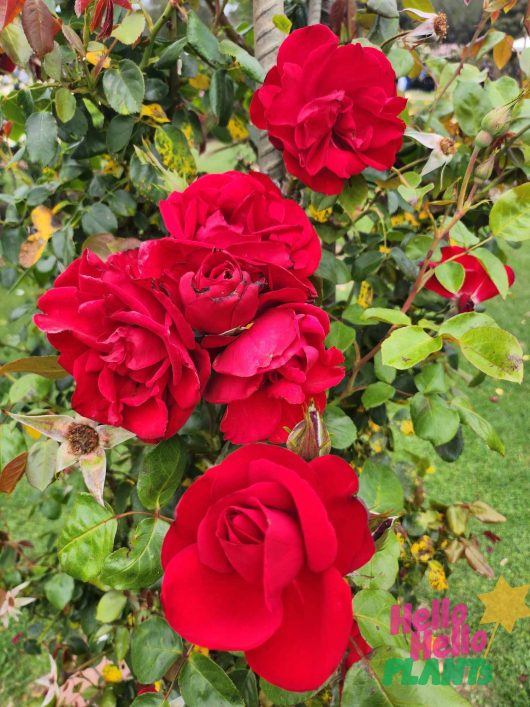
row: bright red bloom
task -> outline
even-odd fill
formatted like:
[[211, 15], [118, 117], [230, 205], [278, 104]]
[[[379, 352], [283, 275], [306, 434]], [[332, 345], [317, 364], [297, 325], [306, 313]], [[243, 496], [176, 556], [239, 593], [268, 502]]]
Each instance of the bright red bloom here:
[[165, 572], [162, 585], [162, 602], [167, 620], [175, 631], [191, 642], [215, 650], [244, 651], [250, 667], [270, 682], [287, 690], [302, 691], [319, 687], [336, 669], [347, 647], [352, 621], [351, 591], [341, 576], [365, 564], [373, 555], [375, 548], [368, 526], [366, 509], [354, 496], [358, 489], [358, 477], [346, 461], [334, 456], [323, 456], [308, 463], [287, 449], [265, 445], [249, 445], [231, 454], [219, 465], [210, 469], [186, 491], [176, 509], [176, 519], [166, 536], [162, 551], [162, 561]]
[[336, 194], [342, 191], [345, 180], [369, 167], [384, 171], [391, 167], [401, 146], [405, 125], [397, 116], [405, 109], [406, 99], [397, 96], [395, 71], [381, 50], [356, 44], [338, 46], [338, 37], [324, 25], [314, 25], [294, 31], [280, 46], [277, 64], [268, 73], [262, 87], [254, 94], [250, 108], [251, 121], [259, 128], [266, 130], [273, 145], [282, 151], [287, 171], [315, 190], [327, 194]]
[[[464, 281], [458, 292], [454, 293], [446, 289], [436, 278], [436, 270], [426, 283], [424, 287], [448, 299], [456, 300], [460, 312], [472, 311], [477, 304], [492, 298], [499, 294], [499, 291], [480, 260], [476, 257], [467, 253], [464, 248], [456, 246], [446, 246], [441, 249], [441, 260], [428, 263], [432, 268], [450, 259], [462, 265], [465, 271]], [[511, 287], [515, 279], [514, 271], [509, 266], [505, 266], [509, 286]]]
[[356, 621], [354, 619], [353, 621], [349, 639], [348, 649], [344, 666], [345, 671], [352, 665], [360, 660], [365, 656], [372, 652], [372, 647], [366, 642], [362, 636]]
[[210, 371], [209, 355], [197, 346], [192, 329], [172, 300], [172, 293], [141, 276], [138, 269], [138, 249], [114, 254], [105, 263], [87, 249], [56, 280], [54, 286], [39, 299], [38, 304], [43, 313], [35, 316], [36, 325], [48, 334], [49, 342], [60, 351], [59, 363], [75, 378], [76, 388], [72, 400], [72, 407], [83, 416], [102, 423], [122, 427], [136, 433], [143, 441], [154, 442], [172, 436], [185, 422], [198, 402]]
[[221, 174], [204, 175], [197, 180], [181, 193], [175, 192], [160, 202], [160, 209], [166, 226], [170, 234], [177, 239], [204, 243], [227, 251], [233, 256], [242, 260], [250, 259], [254, 262], [269, 263], [290, 270], [299, 278], [305, 278], [313, 274], [317, 268], [321, 257], [320, 241], [306, 214], [298, 204], [282, 196], [280, 191], [266, 175], [255, 173], [245, 174], [233, 171]]
[[235, 444], [244, 444], [261, 440], [284, 442], [288, 434], [285, 427], [291, 428], [302, 419], [305, 408], [313, 398], [320, 411], [325, 407], [325, 391], [340, 382], [344, 376], [342, 353], [337, 348], [325, 349], [324, 341], [329, 331], [329, 319], [324, 311], [310, 304], [284, 304], [266, 312], [255, 320], [252, 326], [241, 334], [212, 360], [213, 374], [204, 397], [210, 402], [229, 404], [220, 427], [226, 438]]
[[[258, 313], [269, 307], [286, 302], [305, 302], [313, 291], [290, 272], [278, 266], [235, 257], [228, 251], [219, 249], [208, 243], [184, 242], [171, 237], [143, 243], [140, 249], [141, 272], [144, 277], [155, 278], [164, 286], [166, 282], [177, 298], [173, 300], [182, 311], [187, 321], [199, 335], [209, 334], [202, 342], [203, 346], [219, 348], [233, 341], [238, 329], [251, 323]], [[225, 337], [218, 336], [229, 332]]]

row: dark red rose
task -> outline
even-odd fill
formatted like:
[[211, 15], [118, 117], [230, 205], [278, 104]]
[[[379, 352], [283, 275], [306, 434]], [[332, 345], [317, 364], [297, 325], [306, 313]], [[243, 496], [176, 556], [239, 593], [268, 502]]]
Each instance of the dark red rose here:
[[[492, 298], [499, 294], [497, 287], [479, 259], [471, 254], [467, 254], [464, 248], [456, 246], [446, 246], [441, 249], [441, 259], [429, 265], [433, 267], [450, 259], [462, 265], [465, 272], [465, 276], [462, 286], [457, 292], [453, 293], [446, 289], [436, 278], [436, 270], [426, 283], [424, 287], [446, 298], [456, 300], [459, 312], [473, 311], [477, 304]], [[511, 287], [515, 279], [514, 271], [509, 266], [505, 266], [509, 286]]]
[[162, 602], [166, 618], [175, 631], [191, 642], [215, 650], [244, 651], [250, 667], [270, 682], [287, 690], [302, 691], [318, 688], [337, 668], [347, 647], [352, 623], [351, 591], [342, 576], [365, 564], [374, 554], [374, 544], [368, 526], [366, 509], [356, 497], [358, 478], [348, 463], [338, 457], [327, 455], [307, 463], [287, 449], [266, 445], [250, 445], [234, 452], [219, 465], [210, 469], [186, 491], [176, 509], [176, 519], [166, 536], [162, 551], [162, 561], [165, 572], [162, 585]]
[[1, 52], [0, 57], [0, 74], [5, 73], [12, 73], [16, 67], [16, 64], [9, 58], [7, 54]]
[[75, 378], [76, 388], [72, 400], [72, 407], [82, 415], [102, 423], [125, 428], [133, 432], [144, 441], [153, 442], [172, 436], [185, 422], [198, 402], [210, 371], [209, 355], [196, 344], [192, 329], [172, 300], [171, 292], [164, 291], [149, 279], [141, 277], [138, 270], [138, 249], [112, 255], [105, 263], [87, 249], [56, 279], [54, 287], [39, 298], [38, 305], [43, 313], [35, 316], [36, 325], [48, 334], [49, 342], [60, 351], [59, 363]]
[[298, 278], [306, 278], [315, 272], [321, 257], [320, 241], [306, 214], [300, 206], [291, 200], [284, 198], [279, 190], [267, 176], [256, 173], [227, 172], [223, 174], [214, 174], [201, 177], [181, 193], [175, 192], [159, 204], [166, 227], [172, 236], [181, 240], [201, 242], [230, 252], [233, 256], [244, 260], [248, 258], [255, 262], [270, 263], [292, 271]]
[[288, 435], [285, 427], [291, 428], [303, 418], [304, 410], [312, 399], [321, 411], [325, 406], [325, 391], [340, 382], [344, 375], [342, 352], [335, 348], [325, 349], [324, 341], [329, 331], [329, 319], [324, 311], [310, 304], [284, 304], [268, 311], [256, 319], [251, 327], [246, 330], [213, 359], [213, 374], [205, 394], [206, 401], [217, 403], [228, 403], [220, 428], [227, 439], [236, 444], [243, 444], [263, 440], [285, 442]]
[[203, 340], [203, 346], [219, 348], [234, 340], [232, 335], [218, 337], [226, 332], [232, 332], [251, 323], [257, 313], [276, 304], [287, 302], [305, 302], [313, 292], [312, 288], [298, 280], [292, 273], [278, 266], [248, 260], [243, 261], [226, 251], [218, 249], [208, 244], [178, 241], [172, 237], [143, 243], [140, 249], [140, 265], [143, 276], [157, 279], [161, 284], [168, 283], [169, 289], [177, 294], [176, 303], [189, 323], [199, 335], [205, 334], [212, 335]]
[[273, 145], [283, 151], [286, 169], [312, 189], [327, 194], [336, 194], [342, 191], [345, 180], [369, 167], [384, 171], [391, 167], [401, 146], [405, 125], [398, 117], [405, 107], [407, 100], [396, 95], [396, 75], [389, 61], [379, 49], [353, 44], [338, 47], [338, 37], [324, 25], [315, 25], [294, 31], [280, 46], [277, 64], [268, 72], [264, 84], [254, 95], [250, 108], [251, 121], [259, 128], [266, 130]]

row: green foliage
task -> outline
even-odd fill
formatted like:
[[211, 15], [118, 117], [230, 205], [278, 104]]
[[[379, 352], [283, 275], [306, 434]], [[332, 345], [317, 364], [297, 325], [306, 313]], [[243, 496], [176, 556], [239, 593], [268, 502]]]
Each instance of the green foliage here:
[[142, 683], [149, 684], [161, 678], [175, 661], [183, 655], [183, 643], [179, 636], [174, 633], [165, 620], [158, 616], [154, 616], [141, 623], [133, 632], [131, 642], [131, 668], [137, 680]]

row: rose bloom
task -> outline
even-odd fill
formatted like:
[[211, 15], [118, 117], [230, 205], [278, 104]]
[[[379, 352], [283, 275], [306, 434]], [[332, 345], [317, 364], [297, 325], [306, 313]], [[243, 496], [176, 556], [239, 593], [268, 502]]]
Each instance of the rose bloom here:
[[205, 400], [228, 405], [221, 424], [221, 430], [226, 438], [235, 444], [243, 444], [263, 440], [282, 443], [286, 441], [289, 432], [284, 428], [292, 428], [303, 418], [305, 409], [313, 399], [318, 409], [323, 410], [326, 402], [325, 391], [340, 382], [344, 376], [343, 355], [337, 348], [325, 349], [324, 341], [329, 331], [329, 319], [324, 310], [309, 304], [284, 304], [266, 312], [212, 360], [213, 374], [205, 393]]
[[194, 482], [177, 505], [176, 518], [164, 540], [162, 555], [164, 571], [161, 597], [166, 618], [175, 631], [192, 643], [215, 650], [244, 651], [250, 667], [268, 681], [286, 690], [303, 691], [318, 688], [337, 668], [347, 648], [352, 624], [351, 591], [342, 576], [365, 564], [374, 554], [374, 545], [368, 526], [366, 508], [355, 498], [359, 481], [353, 469], [341, 458], [329, 455], [307, 462], [287, 449], [266, 445], [250, 445], [237, 450]]
[[[432, 268], [450, 259], [462, 265], [465, 272], [463, 284], [457, 292], [453, 293], [446, 289], [436, 278], [436, 270], [426, 283], [424, 287], [444, 297], [456, 301], [459, 312], [473, 311], [476, 305], [498, 295], [499, 291], [480, 260], [471, 254], [467, 254], [464, 248], [456, 246], [441, 247], [441, 257], [439, 261], [428, 263]], [[509, 286], [511, 287], [515, 279], [514, 271], [508, 266], [504, 266]]]
[[405, 107], [406, 99], [397, 96], [395, 71], [381, 50], [354, 44], [338, 47], [338, 37], [325, 25], [314, 25], [294, 31], [281, 45], [276, 66], [269, 71], [262, 87], [254, 94], [250, 108], [251, 121], [259, 128], [266, 130], [273, 145], [283, 152], [286, 170], [312, 189], [327, 194], [338, 194], [343, 190], [345, 180], [369, 167], [384, 171], [391, 167], [401, 146], [405, 125], [398, 117]]
[[35, 324], [48, 334], [49, 341], [60, 353], [59, 362], [75, 378], [76, 386], [71, 405], [80, 414], [104, 424], [122, 427], [133, 432], [144, 441], [155, 442], [172, 436], [185, 422], [198, 402], [210, 371], [209, 355], [196, 344], [192, 329], [172, 300], [172, 295], [147, 279], [140, 277], [138, 269], [138, 249], [112, 255], [105, 263], [87, 249], [56, 280], [54, 286], [39, 299], [38, 304], [43, 313], [35, 316]]
[[305, 278], [314, 273], [318, 266], [321, 255], [320, 241], [304, 210], [292, 200], [284, 198], [279, 190], [267, 176], [253, 172], [247, 174], [233, 171], [222, 174], [205, 175], [197, 180], [181, 193], [175, 192], [159, 203], [164, 222], [171, 236], [178, 239], [203, 243], [225, 250], [241, 260], [251, 259], [255, 262], [270, 263], [292, 271], [299, 278]]
[[[297, 279], [291, 272], [275, 265], [239, 259], [227, 251], [216, 248], [208, 243], [182, 242], [171, 237], [144, 242], [140, 248], [139, 262], [142, 275], [147, 278], [154, 278], [176, 295], [175, 302], [188, 322], [198, 334], [216, 335], [203, 339], [203, 345], [217, 348], [233, 341], [232, 333], [250, 323], [258, 313], [269, 307], [286, 302], [304, 302], [315, 293], [313, 288]], [[228, 332], [229, 336], [219, 337]]]

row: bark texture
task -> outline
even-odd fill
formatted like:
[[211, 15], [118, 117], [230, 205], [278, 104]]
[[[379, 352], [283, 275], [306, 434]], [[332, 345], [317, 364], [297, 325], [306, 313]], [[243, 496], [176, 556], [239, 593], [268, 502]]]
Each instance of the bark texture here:
[[[254, 0], [253, 5], [254, 39], [255, 56], [267, 72], [275, 64], [279, 47], [286, 36], [274, 26], [272, 19], [274, 15], [284, 15], [284, 5], [283, 0]], [[260, 131], [258, 143], [258, 163], [261, 171], [267, 174], [271, 179], [277, 183], [281, 181], [284, 174], [284, 168], [282, 154], [273, 147], [269, 140], [266, 132]]]
[[308, 0], [308, 25], [313, 25], [321, 23], [322, 5], [322, 0]]

